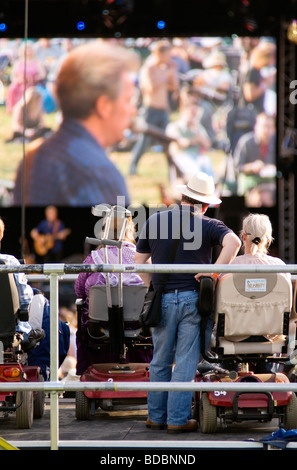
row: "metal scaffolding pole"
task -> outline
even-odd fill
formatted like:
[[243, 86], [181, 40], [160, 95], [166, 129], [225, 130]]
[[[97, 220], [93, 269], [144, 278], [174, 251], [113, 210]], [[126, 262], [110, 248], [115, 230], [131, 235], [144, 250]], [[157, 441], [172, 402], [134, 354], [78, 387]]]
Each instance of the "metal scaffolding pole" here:
[[293, 167], [295, 158], [297, 158], [297, 149], [295, 144], [297, 140], [296, 117], [296, 105], [291, 98], [292, 88], [292, 83], [296, 77], [296, 61], [295, 57], [296, 45], [289, 41], [287, 38], [288, 23], [282, 23], [280, 30], [279, 44], [278, 69], [278, 163], [279, 170], [278, 191], [278, 204], [279, 256], [287, 263], [295, 263], [295, 177]]

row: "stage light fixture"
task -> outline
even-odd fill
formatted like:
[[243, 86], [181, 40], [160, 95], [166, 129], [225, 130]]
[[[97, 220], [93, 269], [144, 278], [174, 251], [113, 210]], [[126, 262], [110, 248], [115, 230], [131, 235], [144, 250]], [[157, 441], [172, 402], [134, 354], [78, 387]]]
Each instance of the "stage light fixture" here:
[[290, 24], [287, 31], [287, 36], [288, 40], [295, 44], [297, 44], [297, 20], [294, 19]]
[[166, 25], [164, 21], [163, 20], [159, 20], [157, 23], [157, 28], [161, 30], [164, 29], [165, 29]]
[[132, 14], [134, 7], [134, 0], [98, 0], [101, 5], [102, 9], [101, 13], [102, 15], [103, 24], [110, 30], [117, 29], [125, 23], [128, 17]]
[[80, 32], [81, 31], [85, 29], [85, 25], [84, 21], [78, 21], [77, 24], [77, 28]]

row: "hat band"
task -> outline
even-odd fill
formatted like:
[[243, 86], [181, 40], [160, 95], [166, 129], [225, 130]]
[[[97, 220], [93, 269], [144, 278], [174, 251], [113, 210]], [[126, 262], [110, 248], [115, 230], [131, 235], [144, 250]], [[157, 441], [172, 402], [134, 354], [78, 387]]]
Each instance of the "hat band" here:
[[213, 197], [213, 194], [208, 194], [202, 193], [196, 190], [191, 188], [188, 186], [187, 185], [187, 189], [191, 191], [192, 192], [196, 193], [198, 195], [205, 197]]

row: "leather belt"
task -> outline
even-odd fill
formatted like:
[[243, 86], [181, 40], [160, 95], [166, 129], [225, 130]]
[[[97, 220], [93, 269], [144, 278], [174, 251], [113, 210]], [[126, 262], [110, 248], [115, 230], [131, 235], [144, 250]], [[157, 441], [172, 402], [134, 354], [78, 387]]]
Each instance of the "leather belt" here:
[[167, 290], [163, 292], [165, 294], [178, 292], [198, 292], [198, 289], [187, 287], [183, 287], [185, 288], [180, 288], [169, 290]]

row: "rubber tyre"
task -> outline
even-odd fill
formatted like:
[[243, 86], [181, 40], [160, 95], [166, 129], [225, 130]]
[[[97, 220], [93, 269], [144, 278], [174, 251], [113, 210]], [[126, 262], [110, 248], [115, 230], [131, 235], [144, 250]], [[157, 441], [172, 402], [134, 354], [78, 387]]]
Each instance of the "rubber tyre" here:
[[33, 423], [34, 409], [33, 411], [34, 406], [33, 402], [34, 400], [33, 395], [33, 391], [17, 391], [16, 394], [16, 404], [18, 407], [16, 410], [16, 424], [19, 429], [30, 429]]
[[195, 418], [198, 423], [199, 421], [199, 392], [195, 391], [193, 394], [192, 405], [192, 417], [194, 420]]
[[199, 407], [200, 429], [201, 433], [215, 433], [217, 429], [217, 408], [210, 403], [207, 393], [203, 392], [201, 395]]
[[289, 403], [285, 408], [284, 421], [284, 426], [285, 430], [297, 429], [297, 398], [294, 392], [292, 395], [291, 399]]
[[[34, 393], [34, 419], [38, 419], [42, 418], [44, 414], [45, 400], [45, 395], [44, 391], [38, 391]], [[44, 377], [40, 374], [38, 378], [38, 382], [44, 382]]]
[[76, 419], [79, 420], [89, 420], [91, 415], [90, 412], [90, 404], [89, 400], [82, 391], [76, 391], [75, 400], [76, 410]]

